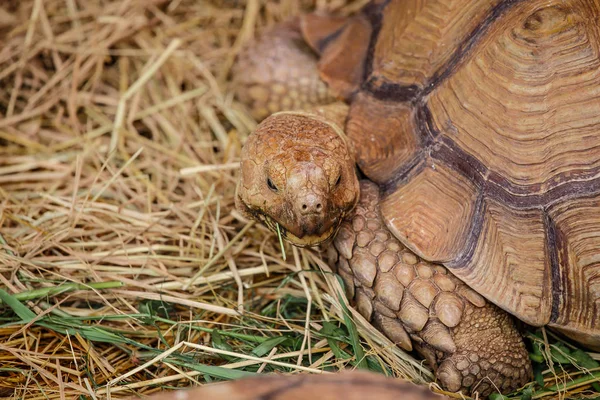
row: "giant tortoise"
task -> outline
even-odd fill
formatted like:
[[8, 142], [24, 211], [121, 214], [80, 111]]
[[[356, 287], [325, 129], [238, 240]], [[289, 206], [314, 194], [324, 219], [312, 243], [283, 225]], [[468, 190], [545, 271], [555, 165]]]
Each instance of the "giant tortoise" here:
[[432, 364], [441, 383], [450, 390], [476, 390], [484, 395], [495, 389], [509, 391], [528, 381], [531, 371], [524, 344], [509, 314], [532, 326], [547, 326], [592, 349], [600, 349], [600, 0], [376, 0], [352, 17], [307, 14], [272, 28], [241, 53], [234, 74], [237, 95], [259, 119], [267, 116], [245, 143], [235, 204], [246, 215], [262, 222], [299, 247], [333, 242], [326, 250], [357, 309], [400, 347], [419, 350]]

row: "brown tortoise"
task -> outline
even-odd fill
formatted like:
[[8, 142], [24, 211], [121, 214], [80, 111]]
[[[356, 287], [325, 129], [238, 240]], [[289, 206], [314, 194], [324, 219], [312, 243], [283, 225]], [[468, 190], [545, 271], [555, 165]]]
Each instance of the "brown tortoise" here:
[[379, 374], [356, 371], [346, 371], [339, 374], [313, 375], [301, 374], [291, 375], [277, 375], [273, 374], [241, 379], [233, 382], [213, 384], [190, 390], [163, 392], [147, 398], [151, 400], [304, 400], [308, 399], [329, 400], [362, 400], [371, 398], [379, 400], [440, 400], [447, 398], [433, 393], [426, 388], [415, 385], [409, 382], [387, 378]]
[[[593, 349], [600, 349], [600, 0], [390, 0], [372, 2], [355, 17], [341, 18], [311, 14], [275, 27], [241, 54], [235, 72], [236, 92], [259, 119], [274, 113], [262, 122], [244, 146], [236, 204], [247, 215], [265, 223], [297, 246], [316, 245], [335, 237], [327, 251], [358, 310], [402, 348], [419, 350], [431, 362], [441, 383], [451, 390], [476, 390], [485, 395], [496, 387], [506, 392], [526, 382], [531, 370], [523, 343], [510, 318], [487, 300], [529, 324], [550, 327]], [[354, 161], [364, 179], [359, 183]]]

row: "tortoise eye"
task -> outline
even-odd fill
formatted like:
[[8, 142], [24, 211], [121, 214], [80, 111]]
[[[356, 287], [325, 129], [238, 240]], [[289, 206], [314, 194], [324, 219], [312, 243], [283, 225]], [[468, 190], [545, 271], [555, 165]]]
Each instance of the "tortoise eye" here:
[[342, 175], [340, 174], [337, 178], [334, 184], [334, 187], [340, 186], [338, 185], [341, 183]]
[[267, 185], [272, 191], [277, 192], [278, 190], [278, 189], [275, 185], [270, 178], [267, 178]]

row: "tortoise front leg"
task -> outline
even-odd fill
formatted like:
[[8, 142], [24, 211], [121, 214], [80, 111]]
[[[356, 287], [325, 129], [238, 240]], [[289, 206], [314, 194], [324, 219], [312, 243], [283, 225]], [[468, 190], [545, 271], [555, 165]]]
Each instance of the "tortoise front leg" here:
[[379, 209], [379, 188], [374, 184], [364, 180], [361, 184], [361, 197], [355, 213], [344, 222], [329, 252], [330, 261], [344, 280], [348, 295], [361, 314], [381, 330], [387, 337], [406, 350], [416, 349], [431, 363], [442, 386], [451, 391], [479, 392], [483, 397], [495, 391], [510, 392], [525, 384], [531, 376], [531, 367], [524, 344], [511, 316], [487, 301], [451, 274], [445, 267], [421, 260], [397, 240], [386, 228]]

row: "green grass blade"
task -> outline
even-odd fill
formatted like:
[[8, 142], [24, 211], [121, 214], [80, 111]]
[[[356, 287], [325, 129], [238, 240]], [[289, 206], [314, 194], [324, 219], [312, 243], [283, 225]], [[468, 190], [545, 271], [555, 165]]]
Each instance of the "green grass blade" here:
[[27, 322], [31, 320], [37, 316], [34, 312], [24, 305], [14, 296], [1, 289], [0, 290], [0, 299], [3, 303], [7, 305], [16, 313], [19, 318], [25, 322]]
[[244, 371], [233, 369], [229, 369], [217, 366], [211, 366], [202, 364], [186, 363], [173, 362], [167, 359], [166, 361], [174, 363], [185, 367], [208, 375], [212, 377], [229, 380], [234, 380], [251, 376], [254, 376], [258, 374], [252, 372]]
[[327, 321], [323, 321], [323, 326], [320, 332], [325, 337], [327, 341], [329, 346], [337, 359], [344, 360], [351, 358], [351, 355], [344, 351], [338, 344], [339, 338], [340, 333], [346, 334], [342, 330], [332, 323]]
[[266, 355], [275, 347], [289, 340], [289, 338], [285, 336], [276, 337], [270, 338], [265, 341], [259, 345], [251, 352], [253, 356], [260, 357]]
[[592, 369], [600, 367], [600, 363], [592, 358], [589, 354], [584, 351], [580, 349], [576, 349], [570, 354], [576, 361], [578, 365], [584, 368], [588, 369]]
[[286, 254], [284, 246], [283, 239], [281, 234], [280, 227], [278, 223], [276, 223], [278, 237], [281, 250], [283, 260], [286, 261]]
[[33, 300], [34, 299], [56, 295], [62, 293], [78, 290], [90, 290], [94, 289], [98, 290], [114, 288], [118, 288], [124, 286], [124, 283], [116, 281], [110, 281], [108, 282], [103, 282], [86, 284], [68, 283], [50, 287], [43, 288], [22, 292], [14, 295], [15, 298], [21, 301]]
[[548, 395], [556, 393], [560, 391], [564, 391], [574, 387], [577, 387], [583, 384], [594, 382], [600, 382], [600, 371], [588, 374], [587, 374], [579, 378], [573, 379], [565, 383], [561, 383], [553, 385], [534, 394], [533, 398], [536, 399], [541, 398]]
[[358, 333], [355, 325], [351, 318], [350, 313], [343, 300], [340, 295], [339, 301], [342, 307], [343, 311], [344, 321], [349, 333], [350, 342], [353, 348], [357, 367], [363, 369], [368, 369], [368, 365], [365, 356], [364, 351], [361, 345]]

